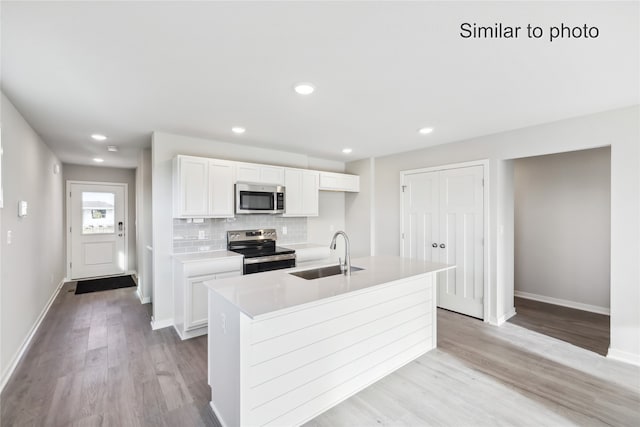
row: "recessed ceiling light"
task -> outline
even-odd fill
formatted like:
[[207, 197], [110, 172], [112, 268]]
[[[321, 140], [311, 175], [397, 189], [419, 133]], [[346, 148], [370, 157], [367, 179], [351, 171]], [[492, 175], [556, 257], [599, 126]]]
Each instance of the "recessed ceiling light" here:
[[110, 152], [116, 152], [118, 151], [118, 147], [113, 145], [109, 145], [108, 147], [107, 145], [107, 150]]
[[345, 148], [341, 151], [345, 154], [350, 154], [352, 151], [352, 149], [350, 148]]
[[104, 162], [104, 159], [100, 158], [93, 158], [93, 161], [97, 163], [101, 163]]
[[425, 127], [424, 128], [420, 128], [418, 131], [420, 134], [425, 135], [431, 133], [433, 130], [433, 128]]
[[246, 129], [242, 127], [233, 127], [231, 131], [237, 134], [241, 134], [245, 133]]
[[303, 95], [308, 95], [314, 92], [315, 91], [315, 87], [313, 84], [309, 83], [299, 83], [294, 86], [294, 89], [298, 94]]
[[108, 138], [104, 135], [100, 134], [93, 134], [92, 133], [91, 138], [98, 141], [103, 141], [107, 139]]

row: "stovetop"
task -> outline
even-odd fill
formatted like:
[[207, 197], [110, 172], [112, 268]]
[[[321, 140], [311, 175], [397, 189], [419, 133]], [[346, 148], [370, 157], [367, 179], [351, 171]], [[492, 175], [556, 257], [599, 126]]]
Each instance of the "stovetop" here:
[[227, 231], [227, 250], [244, 255], [245, 258], [253, 258], [289, 254], [294, 254], [295, 250], [277, 246], [276, 245], [277, 234], [275, 229], [259, 229], [255, 230], [247, 230]]

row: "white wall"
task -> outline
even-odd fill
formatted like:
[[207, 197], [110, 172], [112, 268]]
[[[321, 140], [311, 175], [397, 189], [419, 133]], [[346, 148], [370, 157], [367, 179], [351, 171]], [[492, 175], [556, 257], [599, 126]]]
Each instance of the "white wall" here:
[[[640, 268], [638, 262], [640, 258], [640, 171], [640, 109], [636, 106], [517, 130], [375, 159], [374, 183], [375, 207], [374, 229], [376, 253], [399, 254], [399, 171], [489, 158], [489, 229], [487, 235], [489, 241], [490, 319], [496, 322], [508, 315], [512, 305], [506, 292], [513, 287], [513, 283], [505, 284], [499, 294], [497, 269], [501, 269], [500, 277], [506, 280], [512, 275], [507, 269], [513, 268], [513, 253], [506, 248], [498, 249], [499, 244], [513, 240], [513, 227], [509, 227], [508, 216], [502, 215], [503, 223], [498, 223], [499, 202], [506, 200], [504, 194], [498, 197], [499, 193], [508, 191], [510, 184], [499, 181], [509, 179], [508, 166], [502, 162], [511, 159], [601, 147], [611, 145], [611, 339], [610, 356], [640, 364]], [[504, 227], [504, 238], [497, 239], [500, 226]], [[365, 197], [366, 186], [358, 197]], [[353, 237], [367, 239], [363, 234]], [[351, 215], [347, 204], [347, 219]], [[347, 164], [347, 171], [351, 171], [351, 164]]]
[[361, 192], [357, 193], [347, 193], [345, 204], [345, 221], [348, 232], [351, 236], [356, 238], [351, 238], [351, 253], [353, 257], [372, 255], [374, 251], [371, 245], [371, 226], [373, 220], [371, 216], [372, 210], [373, 194], [369, 189], [372, 183], [371, 164], [371, 159], [364, 159], [358, 161], [347, 163], [347, 173], [360, 175], [360, 182]]
[[[302, 168], [315, 167], [326, 170], [339, 171], [344, 170], [344, 164], [316, 159], [300, 154], [246, 146], [239, 144], [195, 138], [158, 132], [154, 132], [152, 139], [152, 163], [153, 247], [153, 327], [162, 327], [172, 325], [173, 307], [173, 297], [171, 277], [172, 262], [171, 257], [173, 244], [172, 237], [172, 159], [179, 154], [190, 155]], [[344, 195], [334, 196], [321, 195], [323, 201], [329, 200], [336, 209], [323, 209], [319, 218], [309, 220], [308, 225], [314, 229], [308, 236], [309, 240], [323, 241], [327, 235], [331, 238], [329, 227], [332, 223], [336, 227], [344, 223], [344, 202], [339, 200]]]
[[[4, 208], [0, 210], [1, 218], [0, 246], [1, 250], [0, 303], [1, 307], [0, 336], [0, 384], [4, 385], [7, 376], [19, 353], [64, 278], [63, 223], [63, 207], [64, 187], [62, 173], [54, 174], [54, 165], [61, 163], [3, 94], [1, 100], [2, 144], [4, 149], [3, 168]], [[17, 216], [19, 200], [28, 201], [28, 215], [21, 218]], [[8, 246], [6, 237], [8, 230], [12, 230], [12, 243]]]
[[136, 238], [137, 260], [138, 286], [138, 293], [142, 302], [147, 303], [152, 301], [152, 285], [153, 281], [152, 262], [152, 253], [150, 248], [152, 248], [152, 192], [151, 159], [151, 148], [140, 150], [138, 157], [138, 162], [136, 170]]
[[[136, 192], [135, 169], [131, 169], [64, 164], [64, 171], [63, 175], [65, 181], [86, 181], [97, 182], [126, 183], [128, 188], [127, 206], [128, 224], [127, 229], [128, 257], [128, 263], [127, 270], [136, 272], [137, 266], [136, 237]], [[65, 213], [64, 222], [65, 220], [64, 229], [68, 230]], [[65, 211], [67, 198], [65, 197], [63, 202]], [[65, 240], [65, 255], [66, 253], [66, 238]]]
[[594, 306], [605, 312], [610, 308], [610, 301], [611, 163], [611, 151], [609, 147], [514, 160], [515, 218], [515, 290], [526, 293]]

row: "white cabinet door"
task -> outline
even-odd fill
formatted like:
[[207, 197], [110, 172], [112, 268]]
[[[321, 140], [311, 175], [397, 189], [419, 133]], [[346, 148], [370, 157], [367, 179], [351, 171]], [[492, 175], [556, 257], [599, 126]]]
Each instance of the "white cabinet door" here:
[[456, 265], [456, 268], [437, 274], [437, 306], [478, 318], [484, 318], [483, 296], [484, 290], [484, 219], [483, 166], [468, 167], [403, 175], [402, 208], [402, 256]]
[[306, 216], [318, 216], [319, 204], [319, 176], [318, 172], [312, 171], [302, 171], [302, 213]]
[[237, 163], [236, 170], [237, 177], [237, 181], [244, 182], [260, 182], [260, 170], [259, 166], [255, 164], [243, 163]]
[[287, 168], [285, 171], [285, 180], [284, 182], [286, 190], [285, 197], [285, 216], [318, 216], [318, 183], [319, 179], [318, 172], [314, 171]]
[[273, 184], [284, 185], [284, 167], [268, 166], [260, 165], [260, 183]]
[[338, 191], [355, 192], [359, 192], [359, 176], [353, 175], [329, 172], [320, 172], [320, 177], [319, 186], [320, 190]]
[[184, 156], [177, 156], [174, 173], [178, 182], [174, 182], [174, 217], [206, 216], [209, 208], [208, 199], [208, 169], [209, 159]]
[[234, 217], [234, 163], [217, 160], [209, 160], [209, 200], [208, 215], [214, 217]]
[[285, 168], [281, 167], [248, 163], [236, 163], [237, 167], [237, 181], [244, 182], [248, 182], [266, 184], [271, 184], [284, 185], [284, 172]]
[[185, 291], [185, 307], [184, 330], [187, 331], [206, 325], [208, 320], [208, 290], [204, 284], [205, 281], [214, 280], [216, 275], [209, 275], [207, 276], [201, 276], [194, 278], [188, 278]]

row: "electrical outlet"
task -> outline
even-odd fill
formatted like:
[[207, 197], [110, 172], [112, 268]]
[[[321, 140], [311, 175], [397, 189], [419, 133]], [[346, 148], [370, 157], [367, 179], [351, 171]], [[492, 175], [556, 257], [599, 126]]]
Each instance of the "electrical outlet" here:
[[198, 233], [198, 239], [200, 240], [204, 240], [205, 238], [205, 231], [203, 230], [199, 230]]
[[282, 226], [282, 233], [283, 235], [287, 235], [288, 229], [287, 231], [287, 226]]
[[7, 245], [11, 245], [12, 241], [12, 232], [13, 231], [9, 230], [7, 232]]
[[220, 315], [221, 319], [221, 325], [223, 334], [225, 334], [225, 336], [227, 332], [226, 329], [226, 315], [225, 313], [221, 313]]

